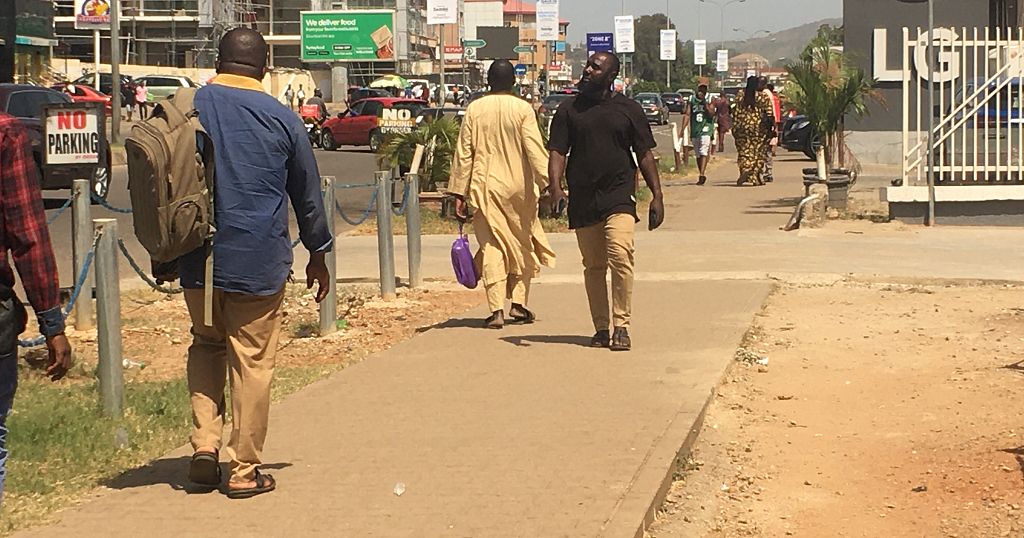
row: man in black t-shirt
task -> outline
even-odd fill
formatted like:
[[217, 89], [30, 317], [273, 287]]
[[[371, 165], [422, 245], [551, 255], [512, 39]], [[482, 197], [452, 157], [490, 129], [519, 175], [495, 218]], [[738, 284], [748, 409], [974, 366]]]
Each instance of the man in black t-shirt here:
[[[550, 151], [549, 172], [553, 207], [558, 208], [567, 196], [560, 184], [563, 176], [567, 177], [569, 226], [575, 230], [583, 259], [586, 288], [596, 332], [590, 343], [595, 347], [609, 347], [617, 352], [631, 349], [629, 332], [634, 267], [634, 227], [638, 221], [635, 196], [637, 163], [653, 196], [649, 218], [649, 230], [658, 229], [664, 218], [664, 207], [659, 175], [652, 150], [656, 144], [644, 111], [637, 102], [610, 90], [620, 68], [619, 58], [611, 52], [598, 52], [589, 58], [579, 85], [581, 93], [560, 106], [552, 122], [548, 147]], [[612, 303], [609, 317], [607, 276], [609, 266], [612, 271]]]

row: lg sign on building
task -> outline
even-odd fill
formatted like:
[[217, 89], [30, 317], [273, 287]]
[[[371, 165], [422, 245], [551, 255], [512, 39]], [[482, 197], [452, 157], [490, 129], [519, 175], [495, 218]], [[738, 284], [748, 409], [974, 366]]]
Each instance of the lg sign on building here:
[[46, 163], [50, 165], [71, 164], [95, 164], [99, 162], [101, 143], [99, 130], [100, 124], [97, 110], [51, 109], [46, 112]]

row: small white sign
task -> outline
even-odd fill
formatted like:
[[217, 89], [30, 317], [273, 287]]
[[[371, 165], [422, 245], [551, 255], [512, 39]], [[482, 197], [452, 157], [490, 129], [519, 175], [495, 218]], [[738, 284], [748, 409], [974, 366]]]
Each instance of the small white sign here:
[[85, 109], [81, 108], [49, 108], [46, 115], [45, 163], [49, 165], [69, 165], [98, 164], [100, 159], [101, 141], [99, 114], [100, 108]]
[[633, 16], [618, 16], [614, 18], [615, 40], [616, 53], [631, 53], [635, 52], [634, 34], [634, 21]]
[[110, 30], [110, 16], [113, 3], [109, 0], [74, 0], [75, 28], [79, 30]]
[[536, 6], [537, 36], [537, 41], [558, 41], [560, 37], [559, 34], [559, 0], [538, 0]]
[[677, 39], [675, 30], [661, 30], [660, 35], [660, 59], [663, 61], [675, 61], [677, 53]]
[[427, 0], [427, 25], [448, 24], [458, 24], [458, 0]]
[[717, 59], [716, 66], [718, 72], [729, 72], [729, 51], [725, 49], [719, 49], [717, 52]]
[[707, 44], [706, 40], [694, 40], [694, 65], [707, 65]]

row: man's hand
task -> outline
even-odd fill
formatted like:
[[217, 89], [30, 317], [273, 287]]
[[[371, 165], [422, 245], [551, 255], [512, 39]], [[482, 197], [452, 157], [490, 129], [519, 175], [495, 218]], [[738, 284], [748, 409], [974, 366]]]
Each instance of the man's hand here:
[[312, 289], [315, 281], [318, 286], [315, 296], [316, 303], [322, 302], [327, 296], [330, 290], [330, 278], [325, 259], [325, 252], [311, 253], [310, 260], [306, 268], [307, 284], [307, 289]]
[[551, 213], [554, 215], [558, 215], [561, 213], [562, 207], [567, 201], [567, 195], [560, 185], [552, 183], [549, 188], [549, 192], [551, 208]]
[[664, 221], [665, 213], [664, 204], [662, 196], [657, 196], [652, 199], [649, 210], [649, 230], [653, 231], [654, 230], [661, 226]]
[[465, 223], [469, 220], [468, 209], [468, 205], [464, 198], [460, 197], [455, 197], [455, 215], [459, 222]]
[[62, 379], [68, 372], [72, 364], [72, 350], [69, 341], [65, 335], [63, 333], [47, 338], [46, 344], [48, 349], [49, 363], [45, 373], [53, 382]]

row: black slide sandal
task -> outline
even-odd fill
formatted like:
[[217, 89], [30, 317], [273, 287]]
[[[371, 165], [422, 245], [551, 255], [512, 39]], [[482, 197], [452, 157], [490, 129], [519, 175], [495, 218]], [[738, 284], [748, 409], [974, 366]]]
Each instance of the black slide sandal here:
[[213, 488], [220, 486], [222, 479], [222, 473], [219, 460], [219, 456], [217, 452], [198, 452], [193, 455], [189, 471], [189, 481], [197, 485]]

